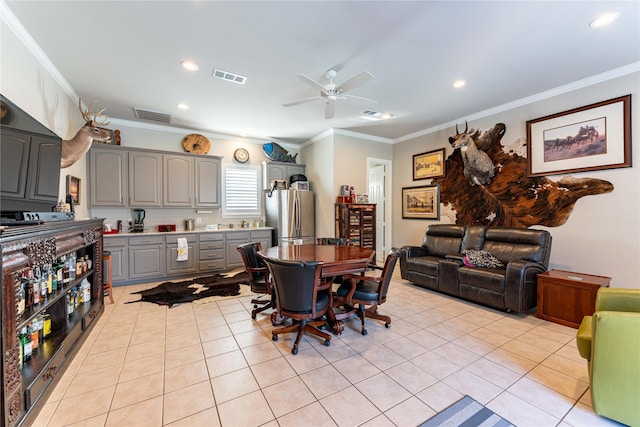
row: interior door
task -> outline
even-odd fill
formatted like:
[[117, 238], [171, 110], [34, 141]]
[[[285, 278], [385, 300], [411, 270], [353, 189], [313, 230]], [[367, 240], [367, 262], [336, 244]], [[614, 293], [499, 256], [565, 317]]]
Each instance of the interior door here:
[[386, 167], [383, 163], [369, 168], [369, 203], [376, 203], [376, 261], [380, 262], [384, 262], [388, 246], [385, 240], [387, 223], [386, 218], [386, 202], [385, 189]]

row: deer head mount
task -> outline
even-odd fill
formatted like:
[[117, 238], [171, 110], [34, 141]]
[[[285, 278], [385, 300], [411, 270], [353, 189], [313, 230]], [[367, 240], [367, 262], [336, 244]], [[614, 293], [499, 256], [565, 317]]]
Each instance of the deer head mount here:
[[449, 141], [454, 149], [460, 149], [464, 165], [463, 175], [468, 179], [472, 186], [479, 185], [490, 184], [495, 174], [494, 165], [490, 157], [483, 151], [477, 148], [475, 141], [478, 137], [481, 131], [468, 130], [468, 122], [465, 121], [465, 130], [461, 134], [456, 123], [456, 135], [449, 137]]
[[[62, 140], [62, 147], [61, 168], [65, 168], [70, 166], [77, 162], [90, 148], [93, 141], [106, 142], [110, 142], [111, 138], [111, 132], [100, 127], [108, 124], [106, 115], [102, 114], [105, 110], [104, 108], [96, 113], [91, 111], [93, 106], [97, 101], [92, 102], [84, 112], [82, 108], [82, 100], [80, 96], [78, 106], [83, 118], [86, 123], [76, 134], [71, 140]], [[96, 121], [99, 117], [103, 121], [99, 123]]]

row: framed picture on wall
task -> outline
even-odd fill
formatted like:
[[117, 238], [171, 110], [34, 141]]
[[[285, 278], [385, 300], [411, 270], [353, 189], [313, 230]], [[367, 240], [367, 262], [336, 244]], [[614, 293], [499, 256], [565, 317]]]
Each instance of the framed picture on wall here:
[[413, 155], [413, 179], [414, 181], [418, 180], [443, 177], [445, 176], [445, 148], [440, 149], [418, 154]]
[[528, 121], [526, 125], [527, 129], [527, 160], [529, 177], [628, 167], [631, 167], [631, 94], [621, 97]]
[[440, 216], [440, 196], [439, 185], [425, 185], [427, 186], [407, 187], [402, 188], [402, 215], [403, 219], [434, 219], [438, 220]]
[[75, 177], [67, 174], [66, 189], [66, 194], [70, 194], [74, 205], [80, 205], [80, 178]]

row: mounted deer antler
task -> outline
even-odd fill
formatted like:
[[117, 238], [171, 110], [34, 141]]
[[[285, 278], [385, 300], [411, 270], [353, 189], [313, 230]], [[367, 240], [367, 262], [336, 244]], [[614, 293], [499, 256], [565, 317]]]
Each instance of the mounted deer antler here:
[[[82, 100], [80, 96], [78, 106], [83, 118], [86, 123], [76, 134], [72, 140], [62, 140], [62, 149], [61, 168], [65, 168], [70, 166], [79, 160], [90, 148], [93, 141], [108, 142], [111, 140], [111, 133], [109, 130], [100, 128], [99, 126], [104, 126], [108, 124], [106, 115], [102, 114], [105, 110], [104, 108], [97, 112], [91, 112], [92, 107], [97, 101], [92, 102], [85, 112], [82, 108]], [[103, 118], [102, 122], [98, 123], [96, 121], [97, 118]]]

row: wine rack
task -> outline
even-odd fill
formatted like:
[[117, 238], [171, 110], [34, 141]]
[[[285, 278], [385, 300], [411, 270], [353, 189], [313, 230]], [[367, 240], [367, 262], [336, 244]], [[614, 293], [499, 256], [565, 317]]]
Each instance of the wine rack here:
[[376, 248], [376, 204], [337, 203], [335, 206], [335, 233], [337, 237], [350, 239], [351, 245], [374, 249]]

